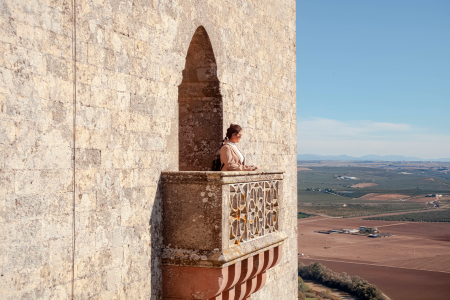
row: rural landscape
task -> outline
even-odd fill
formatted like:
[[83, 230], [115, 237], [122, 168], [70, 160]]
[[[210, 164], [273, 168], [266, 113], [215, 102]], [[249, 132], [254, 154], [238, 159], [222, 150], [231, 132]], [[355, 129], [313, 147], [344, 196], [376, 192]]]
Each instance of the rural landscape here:
[[450, 162], [428, 162], [311, 161], [298, 161], [298, 239], [299, 265], [309, 266], [313, 263], [318, 263], [341, 275], [333, 277], [357, 276], [376, 286], [389, 299], [395, 300], [400, 299], [418, 300], [429, 299], [439, 300], [449, 299], [450, 291], [450, 218]]

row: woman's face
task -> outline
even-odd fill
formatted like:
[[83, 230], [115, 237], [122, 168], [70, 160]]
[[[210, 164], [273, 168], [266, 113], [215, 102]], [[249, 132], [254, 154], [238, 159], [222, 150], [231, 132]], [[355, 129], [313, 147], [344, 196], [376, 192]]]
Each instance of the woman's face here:
[[234, 143], [239, 143], [241, 139], [242, 135], [242, 129], [240, 132], [236, 134], [236, 133], [233, 134], [231, 139], [229, 140]]

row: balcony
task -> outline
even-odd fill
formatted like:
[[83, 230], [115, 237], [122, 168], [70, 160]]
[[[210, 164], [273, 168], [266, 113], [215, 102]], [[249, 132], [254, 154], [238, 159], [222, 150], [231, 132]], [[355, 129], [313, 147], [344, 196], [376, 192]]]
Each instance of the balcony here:
[[275, 266], [281, 259], [283, 242], [287, 237], [283, 230], [283, 220], [280, 220], [280, 207], [283, 203], [283, 171], [224, 172], [189, 171], [185, 172], [162, 172], [163, 224], [164, 247], [162, 256], [163, 272], [163, 299], [250, 299], [251, 295], [263, 287], [267, 270]]

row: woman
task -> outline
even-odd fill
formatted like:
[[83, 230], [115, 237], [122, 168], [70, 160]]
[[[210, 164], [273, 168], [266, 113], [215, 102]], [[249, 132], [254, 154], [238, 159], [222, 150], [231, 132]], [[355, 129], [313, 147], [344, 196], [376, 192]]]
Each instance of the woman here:
[[257, 167], [250, 165], [245, 165], [245, 159], [241, 151], [237, 146], [242, 136], [242, 129], [239, 125], [231, 124], [227, 131], [223, 146], [220, 151], [220, 156], [221, 164], [223, 167], [221, 171], [247, 171], [256, 170]]

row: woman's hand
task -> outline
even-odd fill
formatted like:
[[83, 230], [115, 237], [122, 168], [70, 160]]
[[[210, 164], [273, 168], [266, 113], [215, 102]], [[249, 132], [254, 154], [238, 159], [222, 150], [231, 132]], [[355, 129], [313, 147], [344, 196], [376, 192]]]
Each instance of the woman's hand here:
[[250, 166], [252, 171], [254, 171], [258, 169], [256, 166], [252, 165]]

